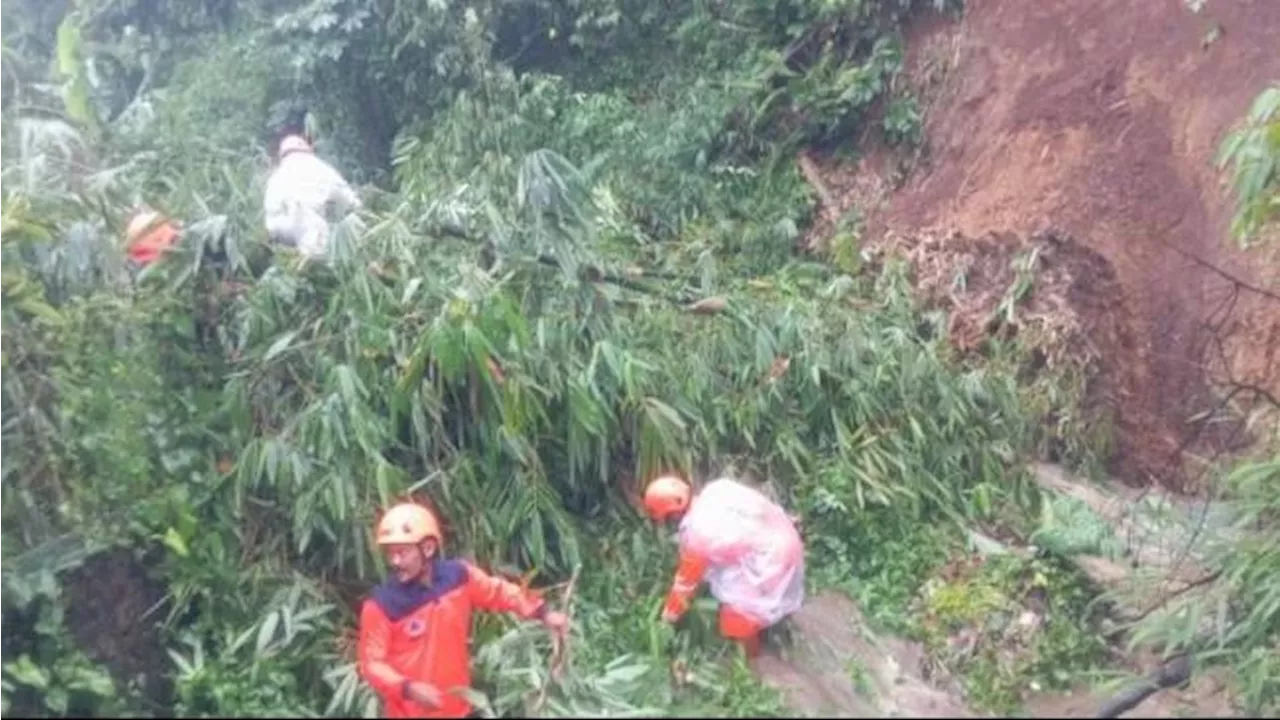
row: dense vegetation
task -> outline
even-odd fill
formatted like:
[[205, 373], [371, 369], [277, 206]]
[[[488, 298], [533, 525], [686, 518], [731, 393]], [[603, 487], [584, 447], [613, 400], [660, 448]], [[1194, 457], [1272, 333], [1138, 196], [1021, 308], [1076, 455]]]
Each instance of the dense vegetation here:
[[1249, 239], [1256, 239], [1266, 228], [1270, 229], [1280, 210], [1280, 85], [1271, 85], [1255, 99], [1243, 124], [1229, 134], [1220, 148], [1219, 167], [1230, 167], [1230, 176], [1236, 196], [1236, 210], [1232, 227], [1237, 238], [1246, 246]]
[[[909, 612], [926, 578], [960, 545], [962, 521], [997, 518], [1017, 532], [1040, 508], [1020, 469], [1053, 434], [1070, 434], [1074, 394], [1027, 385], [1016, 348], [976, 366], [949, 353], [944, 318], [913, 301], [906, 267], [896, 262], [850, 274], [791, 252], [814, 207], [793, 157], [804, 146], [846, 150], [853, 133], [876, 121], [890, 143], [915, 143], [921, 119], [913, 98], [896, 90], [909, 0], [648, 3], [627, 1], [193, 0], [184, 3], [26, 0], [4, 4], [3, 363], [4, 710], [46, 714], [319, 715], [376, 711], [351, 662], [352, 604], [381, 572], [368, 533], [377, 507], [409, 494], [437, 506], [448, 523], [448, 550], [545, 587], [577, 573], [571, 669], [549, 688], [546, 638], [499, 617], [480, 622], [480, 687], [497, 713], [776, 713], [779, 703], [730, 658], [704, 612], [678, 635], [656, 619], [673, 559], [669, 540], [639, 518], [632, 502], [643, 479], [666, 467], [704, 475], [729, 469], [761, 480], [803, 516], [814, 585], [845, 588], [885, 627], [927, 638], [930, 629]], [[306, 112], [322, 154], [365, 185], [366, 210], [338, 227], [332, 266], [308, 265], [265, 244], [258, 205], [273, 133]], [[1037, 559], [1035, 567], [1000, 567], [1001, 577], [1047, 576], [1063, 589], [1059, 630], [1025, 670], [1058, 687], [1101, 657], [1076, 578], [1059, 563]], [[129, 206], [142, 201], [182, 220], [187, 234], [182, 252], [133, 278], [124, 265], [119, 233]], [[161, 589], [151, 603], [130, 607], [107, 558], [133, 558]], [[977, 685], [994, 707], [1015, 705], [1023, 677], [994, 677]], [[1237, 642], [1249, 654], [1275, 642], [1275, 601], [1262, 598], [1261, 635]], [[103, 641], [99, 634], [134, 627], [127, 642]]]

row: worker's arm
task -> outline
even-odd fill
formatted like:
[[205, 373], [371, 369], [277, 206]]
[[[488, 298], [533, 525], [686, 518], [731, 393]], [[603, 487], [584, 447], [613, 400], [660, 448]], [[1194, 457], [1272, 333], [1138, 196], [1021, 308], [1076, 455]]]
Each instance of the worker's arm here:
[[331, 197], [337, 205], [342, 213], [352, 212], [361, 208], [362, 203], [358, 195], [346, 180], [339, 176], [331, 192]]
[[323, 173], [328, 189], [328, 202], [336, 206], [340, 213], [344, 214], [362, 207], [362, 203], [358, 195], [351, 186], [337, 169], [324, 162]]
[[363, 204], [358, 194], [344, 178], [343, 183], [343, 197], [347, 203], [349, 210], [354, 210], [362, 208]]
[[673, 622], [677, 620], [687, 611], [708, 568], [708, 560], [704, 555], [681, 548], [679, 562], [674, 581], [667, 596], [663, 615], [664, 619]]
[[470, 564], [466, 564], [468, 575], [467, 590], [473, 605], [479, 609], [496, 612], [510, 612], [524, 619], [543, 619], [547, 609], [544, 600], [512, 583], [489, 575]]
[[360, 620], [357, 654], [360, 674], [378, 694], [384, 697], [396, 697], [401, 696], [406, 678], [394, 669], [387, 661], [391, 630], [391, 624], [381, 608], [373, 601], [367, 599], [363, 604]]

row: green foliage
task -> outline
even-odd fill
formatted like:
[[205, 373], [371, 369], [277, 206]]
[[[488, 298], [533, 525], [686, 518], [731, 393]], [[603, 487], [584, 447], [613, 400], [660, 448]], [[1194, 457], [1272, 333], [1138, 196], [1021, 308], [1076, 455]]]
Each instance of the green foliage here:
[[[556, 572], [592, 558], [581, 546], [580, 517], [603, 514], [622, 500], [619, 484], [673, 465], [690, 469], [716, 457], [750, 455], [749, 469], [768, 477], [798, 479], [794, 491], [821, 530], [833, 533], [872, 524], [931, 517], [1003, 487], [1022, 435], [1009, 382], [976, 374], [955, 379], [929, 343], [897, 330], [917, 324], [901, 273], [864, 290], [881, 298], [879, 313], [833, 313], [853, 300], [856, 282], [794, 267], [764, 283], [710, 278], [707, 289], [726, 293], [734, 310], [717, 318], [689, 315], [658, 297], [590, 284], [529, 258], [540, 247], [567, 259], [589, 250], [572, 242], [584, 229], [554, 216], [502, 258], [502, 276], [487, 274], [467, 262], [473, 250], [436, 237], [430, 253], [395, 215], [378, 221], [354, 245], [346, 227], [339, 234], [334, 269], [275, 264], [225, 312], [218, 354], [236, 358], [229, 374], [188, 334], [174, 334], [162, 310], [194, 300], [194, 281], [182, 259], [156, 269], [131, 301], [62, 304], [73, 325], [65, 332], [36, 334], [66, 366], [54, 414], [68, 429], [53, 436], [34, 427], [31, 438], [60, 439], [52, 456], [65, 465], [53, 478], [81, 478], [56, 516], [163, 543], [170, 551], [163, 567], [172, 593], [171, 622], [195, 611], [208, 620], [182, 630], [194, 645], [183, 651], [178, 700], [190, 712], [316, 710], [301, 678], [322, 673], [324, 655], [300, 649], [292, 666], [261, 660], [232, 638], [262, 628], [277, 566], [368, 579], [376, 564], [365, 534], [375, 508], [406, 492], [426, 490], [452, 521], [451, 543], [485, 559]], [[633, 556], [604, 567], [634, 566], [654, 601], [669, 571]], [[526, 195], [535, 198], [557, 162], [531, 159]], [[877, 557], [876, 537], [849, 533], [858, 543], [837, 553]], [[85, 509], [134, 508], [123, 528]], [[645, 645], [642, 628], [629, 640], [615, 624], [619, 655]], [[629, 617], [634, 608], [601, 591], [592, 601]], [[925, 563], [874, 579], [887, 591], [902, 571], [919, 578]], [[728, 702], [709, 679], [697, 702]], [[211, 467], [228, 450], [236, 463], [227, 475]], [[28, 475], [16, 488], [45, 489], [50, 480]], [[144, 333], [145, 342], [116, 343], [114, 332]], [[259, 677], [277, 677], [269, 691], [243, 687]], [[770, 381], [775, 359], [790, 357], [788, 372]], [[618, 656], [600, 650], [599, 673]]]
[[[288, 60], [287, 49], [270, 44], [268, 38], [252, 35], [231, 40], [210, 38], [192, 50], [200, 54], [170, 67], [171, 85], [140, 102], [135, 113], [118, 121], [119, 151], [128, 158], [133, 169], [128, 202], [156, 202], [154, 198], [165, 199], [160, 209], [186, 215], [227, 214], [236, 226], [256, 229], [256, 213], [246, 212], [261, 192], [261, 182], [265, 182], [265, 153], [253, 153], [278, 88], [272, 71]], [[225, 198], [245, 207], [244, 214], [226, 212], [231, 208], [207, 206], [209, 197]]]
[[[870, 621], [879, 629], [911, 637], [919, 637], [920, 627], [912, 605], [920, 589], [945, 561], [954, 545], [956, 527], [946, 522], [935, 524], [913, 520], [904, 521], [881, 514], [868, 517], [847, 516], [838, 522], [820, 523], [808, 542], [812, 578], [818, 586], [832, 586], [848, 590]], [[823, 491], [819, 495], [826, 498], [830, 493]]]
[[1123, 553], [1124, 547], [1104, 519], [1100, 517], [1084, 502], [1075, 498], [1060, 496], [1049, 499], [1041, 505], [1042, 512], [1039, 526], [1030, 538], [1032, 542], [1060, 556], [1067, 557], [1079, 554], [1085, 554], [1118, 559]]
[[1253, 102], [1244, 125], [1230, 133], [1221, 146], [1218, 159], [1219, 167], [1231, 166], [1231, 182], [1236, 195], [1236, 211], [1231, 228], [1242, 247], [1248, 247], [1248, 240], [1280, 213], [1280, 86], [1272, 86], [1263, 91]]
[[181, 636], [182, 650], [169, 650], [178, 670], [175, 712], [184, 716], [215, 716], [235, 713], [245, 717], [265, 716], [284, 713], [297, 717], [314, 715], [308, 686], [319, 681], [313, 657], [324, 657], [338, 629], [333, 622], [333, 606], [305, 581], [300, 580], [291, 586], [283, 587], [261, 607], [261, 619], [243, 630], [237, 627], [223, 627], [222, 632], [192, 633]]
[[4, 710], [9, 713], [11, 708], [23, 713], [82, 716], [89, 713], [96, 715], [111, 716], [119, 712], [115, 687], [109, 675], [101, 668], [84, 657], [69, 639], [57, 637], [51, 641], [54, 647], [48, 648], [35, 661], [28, 653], [4, 664], [5, 683]]
[[1280, 711], [1280, 670], [1276, 663], [1276, 651], [1280, 646], [1280, 529], [1275, 525], [1280, 507], [1275, 490], [1280, 483], [1280, 455], [1241, 461], [1225, 478], [1234, 495], [1235, 524], [1220, 531], [1242, 539], [1216, 548], [1209, 562], [1219, 573], [1204, 593], [1192, 593], [1176, 599], [1138, 624], [1129, 639], [1132, 644], [1153, 642], [1172, 653], [1185, 649], [1204, 665], [1226, 665], [1234, 671], [1245, 710], [1264, 717]]
[[977, 708], [1002, 713], [1016, 712], [1026, 690], [1067, 690], [1081, 674], [1097, 669], [1106, 656], [1106, 645], [1097, 631], [1096, 612], [1082, 576], [1065, 561], [1048, 555], [1029, 558], [998, 554], [985, 560], [971, 573], [963, 573], [951, 581], [930, 580], [923, 593], [925, 641], [944, 667], [953, 673], [963, 666], [962, 680], [968, 700]]
[[78, 123], [91, 133], [96, 134], [99, 130], [98, 118], [91, 104], [89, 87], [81, 42], [81, 34], [78, 15], [74, 12], [67, 15], [59, 26], [57, 33], [56, 55], [57, 61], [57, 74], [64, 78], [62, 97], [68, 116]]
[[912, 95], [904, 95], [889, 102], [885, 110], [883, 121], [883, 131], [890, 144], [897, 145], [914, 145], [920, 142], [923, 131], [923, 115], [916, 98]]
[[[54, 324], [62, 322], [62, 318], [47, 302], [45, 284], [20, 264], [21, 253], [51, 239], [48, 227], [30, 217], [30, 204], [22, 199], [11, 201], [10, 196], [5, 196], [2, 210], [3, 238], [0, 248], [6, 266], [1, 277], [6, 319], [13, 323], [19, 316]], [[5, 355], [6, 365], [9, 358]]]
[[30, 632], [22, 641], [11, 643], [12, 629], [6, 630], [3, 693], [3, 711], [36, 716], [116, 716], [127, 708], [121, 701], [114, 681], [104, 669], [87, 658], [70, 636], [64, 621], [66, 599], [62, 594], [54, 573], [76, 566], [84, 557], [76, 551], [58, 553], [56, 547], [52, 556], [39, 563], [10, 562], [7, 556], [4, 583], [4, 611], [7, 624], [19, 620]]
[[701, 715], [713, 707], [726, 716], [785, 717], [776, 695], [743, 666], [736, 648], [717, 637], [714, 603], [699, 599], [677, 632], [659, 619], [666, 586], [662, 580], [669, 574], [674, 547], [669, 538], [662, 538], [650, 528], [611, 519], [589, 526], [599, 532], [599, 550], [582, 569], [576, 596], [570, 661], [559, 681], [550, 677], [547, 660], [550, 650], [546, 632], [532, 625], [505, 630], [488, 621], [481, 624], [483, 646], [475, 659], [490, 711], [501, 716], [525, 716], [540, 712], [561, 718], [621, 714], [632, 716], [668, 716], [675, 713]]
[[[656, 618], [675, 549], [636, 517], [631, 501], [644, 478], [669, 467], [707, 476], [729, 464], [770, 482], [804, 517], [815, 581], [851, 588], [879, 623], [910, 631], [909, 600], [951, 548], [957, 521], [1029, 506], [1018, 468], [1036, 437], [1012, 373], [950, 363], [939, 317], [917, 311], [902, 266], [862, 277], [789, 257], [812, 204], [793, 157], [801, 145], [844, 143], [887, 90], [902, 61], [898, 25], [913, 2], [693, 4], [658, 13], [651, 4], [599, 0], [578, 5], [308, 0], [172, 8], [129, 31], [132, 5], [89, 13], [81, 31], [89, 66], [109, 53], [148, 80], [121, 83], [127, 111], [101, 114], [103, 136], [92, 141], [67, 123], [7, 111], [4, 213], [4, 517], [6, 584], [20, 576], [9, 553], [56, 576], [47, 547], [118, 542], [155, 551], [168, 592], [162, 616], [177, 686], [169, 710], [185, 715], [374, 715], [377, 703], [352, 666], [350, 601], [379, 575], [368, 529], [378, 508], [407, 494], [430, 500], [447, 520], [448, 552], [532, 572], [542, 585], [584, 568], [575, 607], [575, 658], [563, 682], [547, 687], [546, 634], [496, 617], [477, 622], [478, 684], [495, 714], [781, 714], [777, 698], [735, 665], [704, 601], [675, 634]], [[396, 186], [337, 227], [332, 266], [315, 266], [264, 246], [257, 198], [264, 173], [264, 125], [295, 99], [311, 101], [324, 129], [319, 149], [375, 178], [391, 163]], [[183, 249], [133, 278], [125, 271], [117, 233], [128, 205], [142, 200], [184, 220]], [[81, 665], [65, 645], [31, 662], [69, 688]], [[908, 143], [920, 120], [907, 99], [896, 102], [883, 130]], [[689, 313], [687, 304], [714, 295], [727, 301], [720, 314]]]

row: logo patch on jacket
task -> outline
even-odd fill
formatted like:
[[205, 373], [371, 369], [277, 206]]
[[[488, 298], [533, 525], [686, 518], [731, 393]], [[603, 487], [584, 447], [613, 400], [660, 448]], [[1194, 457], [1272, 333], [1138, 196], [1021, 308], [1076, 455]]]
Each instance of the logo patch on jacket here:
[[415, 639], [421, 636], [426, 631], [426, 623], [419, 618], [416, 617], [411, 619], [406, 628], [408, 636]]

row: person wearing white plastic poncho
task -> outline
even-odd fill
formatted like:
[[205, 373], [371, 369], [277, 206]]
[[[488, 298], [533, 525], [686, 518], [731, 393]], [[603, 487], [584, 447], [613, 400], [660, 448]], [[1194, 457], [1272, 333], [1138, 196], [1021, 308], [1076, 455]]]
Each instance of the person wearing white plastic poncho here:
[[358, 196], [338, 171], [315, 155], [310, 143], [300, 136], [291, 135], [281, 140], [277, 165], [268, 179], [264, 193], [264, 209], [267, 232], [274, 242], [296, 247], [302, 255], [313, 258], [324, 258], [328, 252], [330, 229], [327, 210], [334, 210], [337, 218], [361, 206]]
[[707, 484], [695, 497], [688, 482], [670, 475], [654, 479], [645, 491], [644, 502], [648, 514], [660, 523], [679, 519], [680, 558], [676, 576], [664, 605], [663, 620], [674, 623], [687, 611], [704, 576], [720, 604], [719, 626], [722, 636], [740, 643], [749, 659], [760, 652], [760, 632], [799, 610], [804, 600], [804, 548], [799, 533], [787, 513], [762, 493], [726, 477]]

